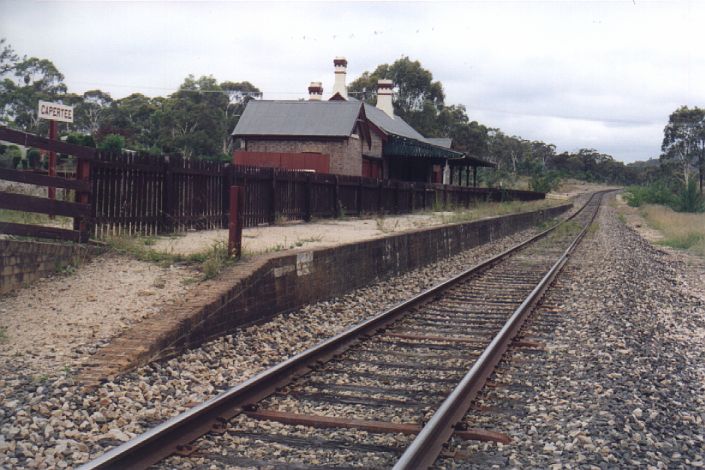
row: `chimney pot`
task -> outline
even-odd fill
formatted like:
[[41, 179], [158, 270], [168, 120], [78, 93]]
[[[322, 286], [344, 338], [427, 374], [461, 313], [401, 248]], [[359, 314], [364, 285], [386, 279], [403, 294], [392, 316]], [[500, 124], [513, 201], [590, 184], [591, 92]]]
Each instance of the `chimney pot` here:
[[334, 69], [335, 77], [333, 89], [333, 95], [339, 94], [343, 99], [347, 100], [348, 96], [346, 83], [347, 61], [344, 57], [336, 57], [334, 60]]
[[393, 81], [388, 79], [379, 79], [377, 86], [377, 103], [376, 107], [384, 112], [392, 118], [394, 118], [394, 113], [392, 99], [393, 85], [394, 87]]
[[309, 96], [309, 101], [320, 101], [322, 97], [323, 91], [322, 82], [311, 82], [308, 88]]

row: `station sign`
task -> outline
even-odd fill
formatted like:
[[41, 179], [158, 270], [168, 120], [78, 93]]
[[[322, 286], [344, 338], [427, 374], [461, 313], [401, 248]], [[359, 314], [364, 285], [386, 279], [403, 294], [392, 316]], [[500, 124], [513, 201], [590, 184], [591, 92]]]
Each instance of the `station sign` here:
[[61, 104], [42, 101], [39, 101], [38, 108], [38, 118], [47, 119], [57, 121], [73, 123], [74, 115], [74, 107]]

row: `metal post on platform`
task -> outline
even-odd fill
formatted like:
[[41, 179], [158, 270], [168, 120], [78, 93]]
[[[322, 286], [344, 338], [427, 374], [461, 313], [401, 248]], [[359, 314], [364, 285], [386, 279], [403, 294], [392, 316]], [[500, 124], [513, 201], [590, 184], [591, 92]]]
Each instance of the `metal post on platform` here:
[[230, 186], [229, 209], [229, 219], [228, 226], [229, 232], [228, 255], [240, 258], [242, 254], [242, 221], [244, 202], [244, 188], [241, 186]]

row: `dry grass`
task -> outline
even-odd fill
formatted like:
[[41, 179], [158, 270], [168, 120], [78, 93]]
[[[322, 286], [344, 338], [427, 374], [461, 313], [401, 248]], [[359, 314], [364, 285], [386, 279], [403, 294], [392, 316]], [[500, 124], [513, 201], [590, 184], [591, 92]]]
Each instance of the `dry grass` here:
[[554, 192], [557, 193], [562, 193], [574, 195], [580, 193], [587, 192], [598, 191], [614, 187], [613, 185], [608, 185], [600, 183], [592, 183], [571, 178], [567, 178], [562, 180]]
[[682, 213], [676, 212], [667, 207], [659, 205], [646, 205], [640, 211], [640, 213], [651, 227], [659, 231], [663, 234], [664, 238], [660, 243], [673, 248], [683, 249], [701, 256], [705, 256], [705, 214], [701, 213]]
[[434, 220], [431, 225], [467, 222], [484, 218], [533, 211], [557, 206], [566, 203], [566, 201], [561, 201], [547, 199], [527, 202], [512, 201], [506, 202], [481, 202], [473, 205], [468, 208], [458, 208], [454, 210], [433, 214]]

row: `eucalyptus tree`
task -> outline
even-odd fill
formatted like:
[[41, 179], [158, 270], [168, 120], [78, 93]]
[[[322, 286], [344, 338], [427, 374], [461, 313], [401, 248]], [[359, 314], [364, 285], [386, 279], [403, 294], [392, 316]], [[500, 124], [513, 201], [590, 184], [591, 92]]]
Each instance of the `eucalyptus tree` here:
[[377, 83], [379, 79], [391, 79], [394, 83], [393, 103], [394, 112], [423, 134], [428, 135], [434, 135], [435, 120], [441, 107], [443, 106], [445, 98], [443, 87], [440, 81], [435, 81], [431, 72], [423, 67], [419, 61], [413, 61], [405, 55], [391, 64], [381, 64], [372, 72], [366, 71], [348, 86], [349, 94], [372, 104], [376, 104], [376, 95]]
[[3, 121], [23, 130], [36, 133], [46, 133], [46, 122], [38, 118], [37, 105], [39, 100], [62, 102], [67, 93], [67, 88], [64, 82], [64, 77], [50, 60], [31, 57], [15, 63], [11, 69], [3, 75], [4, 77], [0, 85], [0, 111]]
[[664, 137], [662, 143], [662, 162], [674, 164], [679, 168], [683, 177], [683, 184], [687, 187], [693, 171], [698, 172], [700, 193], [703, 194], [703, 186], [705, 175], [705, 108], [682, 106], [670, 115], [668, 124], [664, 127]]

